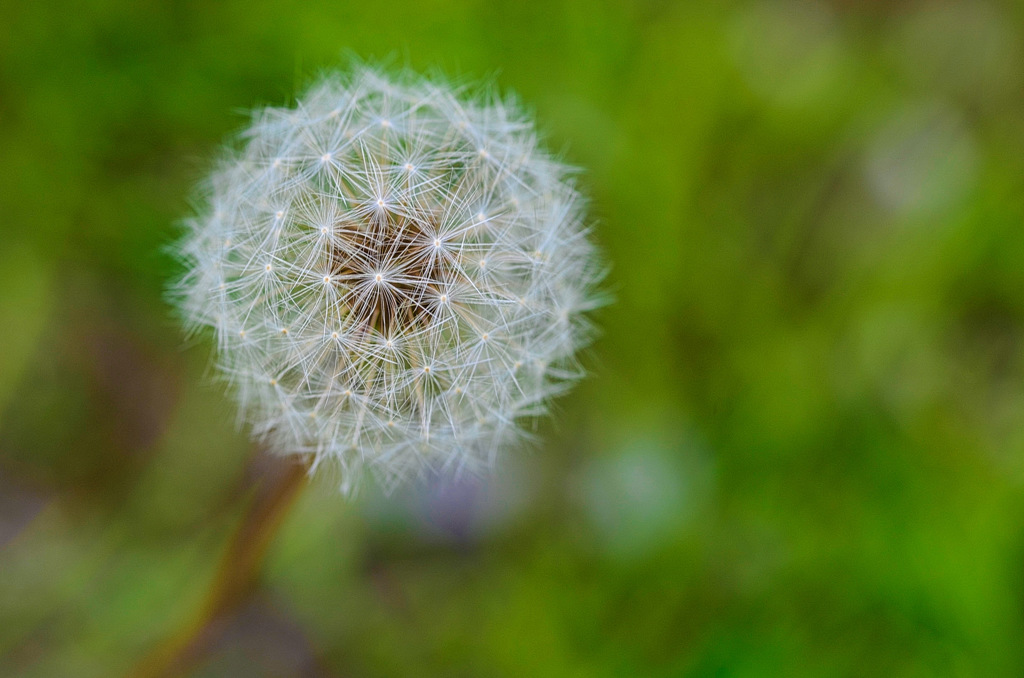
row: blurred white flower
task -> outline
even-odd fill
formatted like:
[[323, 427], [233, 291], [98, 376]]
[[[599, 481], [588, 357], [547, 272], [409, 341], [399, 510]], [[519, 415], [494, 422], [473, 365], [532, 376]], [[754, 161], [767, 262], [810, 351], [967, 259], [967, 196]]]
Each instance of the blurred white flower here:
[[702, 444], [684, 431], [651, 425], [630, 435], [626, 443], [610, 455], [594, 456], [582, 465], [573, 480], [573, 489], [579, 504], [593, 531], [598, 546], [610, 557], [626, 561], [647, 556], [660, 547], [673, 541], [681, 532], [693, 527], [711, 503], [715, 482], [715, 468]]
[[256, 112], [239, 149], [227, 151], [206, 185], [206, 195], [177, 249], [188, 270], [171, 291], [191, 331], [209, 327], [215, 331], [219, 371], [233, 386], [243, 418], [280, 454], [311, 455], [313, 466], [334, 465], [340, 473], [342, 491], [354, 490], [364, 468], [372, 468], [386, 485], [429, 469], [474, 470], [489, 467], [498, 452], [524, 437], [523, 421], [545, 413], [548, 401], [581, 374], [573, 356], [592, 334], [584, 312], [597, 305], [593, 290], [601, 272], [571, 171], [539, 146], [533, 123], [515, 104], [492, 96], [466, 97], [464, 92], [407, 74], [393, 80], [366, 66], [348, 75], [332, 74], [307, 91], [294, 108], [269, 108]]
[[955, 204], [967, 194], [975, 180], [978, 166], [978, 154], [972, 130], [963, 116], [951, 106], [936, 102], [906, 106], [889, 117], [868, 141], [864, 163], [868, 184], [879, 203], [891, 211], [905, 215], [937, 213]]

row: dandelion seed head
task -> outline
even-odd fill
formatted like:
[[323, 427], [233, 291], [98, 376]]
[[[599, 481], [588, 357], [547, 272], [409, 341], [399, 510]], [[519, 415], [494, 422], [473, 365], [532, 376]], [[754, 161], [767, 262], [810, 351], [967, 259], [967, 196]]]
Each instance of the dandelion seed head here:
[[429, 470], [480, 471], [526, 436], [525, 422], [545, 413], [550, 400], [582, 374], [574, 355], [592, 337], [587, 312], [596, 305], [594, 290], [602, 272], [571, 171], [540, 146], [532, 121], [512, 102], [466, 92], [408, 74], [394, 79], [366, 66], [349, 73], [328, 76], [305, 92], [294, 109], [268, 108], [256, 112], [239, 148], [226, 151], [205, 185], [205, 204], [189, 222], [176, 249], [187, 270], [171, 291], [190, 330], [212, 329], [218, 340], [216, 360], [254, 434], [279, 453], [312, 456], [312, 468], [336, 467], [346, 490], [353, 490], [368, 469], [387, 486]]

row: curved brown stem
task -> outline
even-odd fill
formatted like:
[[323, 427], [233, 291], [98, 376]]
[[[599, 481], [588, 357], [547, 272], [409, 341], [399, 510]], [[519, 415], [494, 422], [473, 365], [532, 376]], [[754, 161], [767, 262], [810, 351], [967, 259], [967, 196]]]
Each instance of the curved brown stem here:
[[275, 472], [260, 486], [244, 518], [236, 530], [222, 559], [206, 600], [198, 615], [144, 658], [130, 675], [134, 678], [168, 678], [182, 675], [201, 658], [221, 622], [244, 601], [253, 588], [265, 555], [274, 536], [304, 485], [309, 464], [299, 464], [279, 458], [280, 469]]

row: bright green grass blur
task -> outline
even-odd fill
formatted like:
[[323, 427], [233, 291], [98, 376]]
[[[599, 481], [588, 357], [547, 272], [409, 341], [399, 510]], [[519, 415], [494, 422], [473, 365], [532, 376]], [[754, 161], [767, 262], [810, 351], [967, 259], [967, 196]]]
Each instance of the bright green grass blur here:
[[257, 591], [213, 643], [194, 676], [531, 676], [1024, 676], [1024, 13], [1019, 3], [931, 2], [414, 1], [317, 3], [274, 0], [11, 2], [0, 4], [0, 677], [118, 677], [197, 614], [225, 545], [267, 463], [235, 427], [231, 403], [208, 377], [209, 339], [187, 346], [161, 291], [177, 269], [165, 250], [210, 159], [255, 105], [288, 103], [318, 72], [356, 57], [467, 79], [489, 78], [533, 109], [550, 145], [581, 168], [616, 301], [597, 315], [604, 334], [584, 358], [593, 375], [557, 405], [535, 448], [510, 460], [489, 482], [401, 490], [388, 499], [368, 487], [354, 505], [336, 495], [328, 478], [304, 493], [273, 543]]

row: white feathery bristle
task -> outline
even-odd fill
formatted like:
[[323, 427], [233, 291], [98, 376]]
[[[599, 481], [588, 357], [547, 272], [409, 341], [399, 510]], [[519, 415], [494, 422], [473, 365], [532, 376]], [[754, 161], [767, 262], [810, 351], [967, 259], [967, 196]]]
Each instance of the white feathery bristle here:
[[240, 149], [228, 150], [207, 182], [204, 201], [176, 249], [188, 269], [172, 291], [190, 330], [213, 328], [219, 370], [233, 387], [244, 420], [280, 454], [311, 455], [313, 468], [336, 465], [345, 491], [356, 489], [364, 469], [375, 471], [386, 486], [429, 469], [480, 471], [525, 435], [524, 420], [545, 414], [549, 400], [581, 374], [573, 354], [590, 339], [591, 327], [584, 313], [595, 306], [594, 290], [601, 273], [571, 171], [539, 146], [533, 122], [514, 104], [491, 97], [472, 98], [439, 84], [407, 74], [394, 81], [370, 67], [358, 67], [351, 75], [333, 74], [309, 89], [294, 108], [268, 108], [255, 112]]

